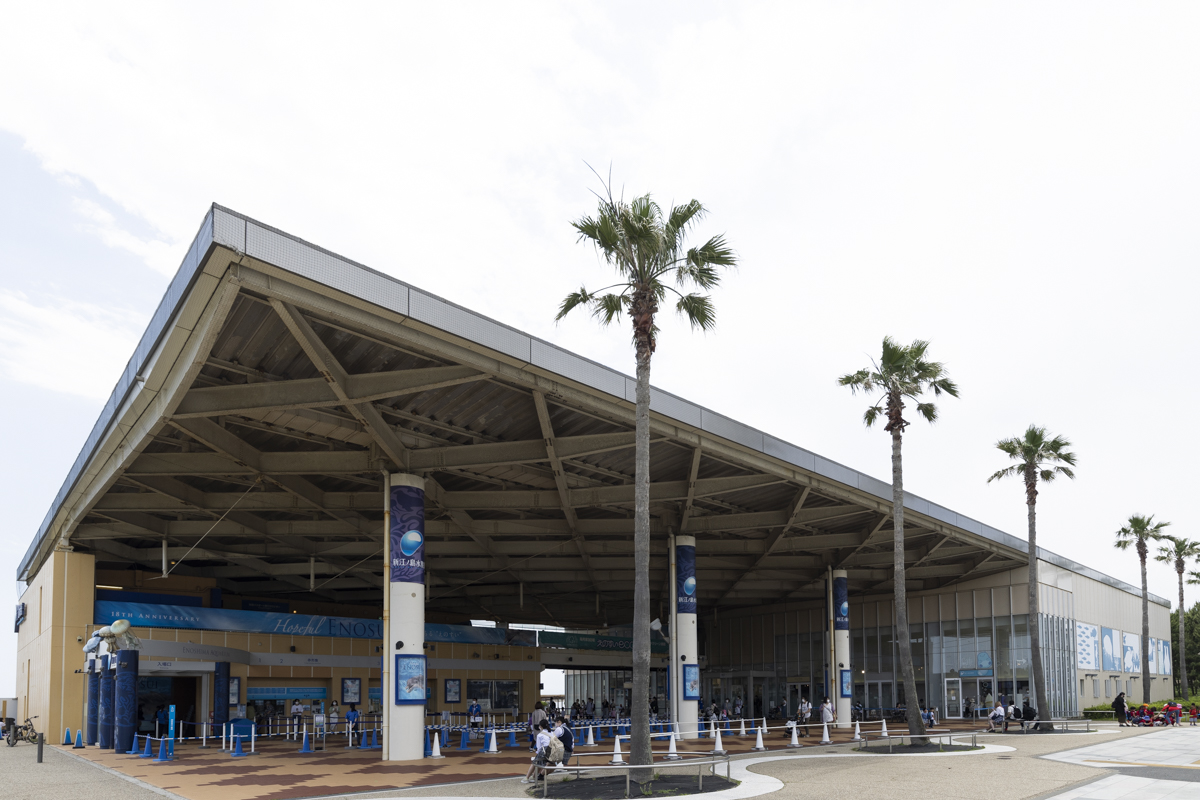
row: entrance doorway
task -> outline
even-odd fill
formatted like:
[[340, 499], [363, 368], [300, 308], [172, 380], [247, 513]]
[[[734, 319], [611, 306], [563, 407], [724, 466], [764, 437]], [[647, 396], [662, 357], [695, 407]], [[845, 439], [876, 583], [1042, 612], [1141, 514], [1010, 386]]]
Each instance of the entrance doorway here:
[[866, 712], [868, 718], [886, 718], [894, 708], [893, 691], [893, 683], [889, 681], [868, 681], [867, 686], [867, 697]]
[[962, 708], [961, 679], [945, 679], [945, 699], [944, 718], [962, 718]]
[[801, 699], [808, 699], [811, 705], [812, 700], [810, 688], [810, 684], [806, 683], [788, 683], [787, 708], [787, 713], [789, 717], [794, 717], [798, 711]]

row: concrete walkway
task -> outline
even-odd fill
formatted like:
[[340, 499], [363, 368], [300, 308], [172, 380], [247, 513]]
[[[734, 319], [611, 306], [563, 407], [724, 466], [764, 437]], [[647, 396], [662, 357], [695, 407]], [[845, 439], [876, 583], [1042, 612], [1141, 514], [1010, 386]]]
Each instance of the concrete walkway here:
[[107, 797], [125, 800], [162, 800], [166, 797], [175, 798], [173, 794], [134, 782], [97, 768], [88, 761], [80, 759], [51, 746], [44, 747], [42, 764], [36, 762], [36, 745], [19, 744], [14, 747], [0, 746], [0, 775], [3, 779], [0, 791], [7, 800], [73, 800], [90, 797]]

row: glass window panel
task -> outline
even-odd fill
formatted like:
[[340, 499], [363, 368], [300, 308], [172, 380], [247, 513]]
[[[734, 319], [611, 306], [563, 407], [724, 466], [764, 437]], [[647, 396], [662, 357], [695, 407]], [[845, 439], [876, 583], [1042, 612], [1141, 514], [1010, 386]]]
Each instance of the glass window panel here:
[[873, 627], [864, 629], [866, 651], [865, 656], [864, 667], [867, 672], [877, 672], [879, 669], [879, 652], [878, 629]]
[[894, 668], [893, 664], [894, 642], [894, 626], [880, 627], [880, 662], [879, 671], [886, 673], [892, 672]]

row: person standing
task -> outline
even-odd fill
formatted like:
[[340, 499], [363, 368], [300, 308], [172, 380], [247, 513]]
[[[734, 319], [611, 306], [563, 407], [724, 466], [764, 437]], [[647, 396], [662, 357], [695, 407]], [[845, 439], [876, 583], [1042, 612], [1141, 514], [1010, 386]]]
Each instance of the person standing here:
[[812, 713], [812, 706], [805, 695], [800, 701], [798, 714], [801, 727], [801, 736], [807, 737], [809, 734], [807, 726], [810, 721]]
[[530, 750], [536, 752], [538, 748], [536, 738], [542, 722], [547, 720], [547, 716], [542, 701], [537, 701], [529, 719], [529, 728]]
[[558, 715], [555, 720], [556, 726], [553, 731], [552, 735], [558, 738], [561, 742], [564, 750], [564, 754], [561, 763], [562, 766], [569, 766], [569, 762], [573, 754], [574, 740], [573, 734], [569, 725], [562, 715]]
[[1128, 719], [1128, 706], [1124, 692], [1120, 692], [1113, 702], [1112, 707], [1120, 726], [1129, 726]]
[[821, 721], [825, 724], [833, 724], [836, 720], [836, 714], [833, 705], [830, 700], [826, 695], [820, 708]]

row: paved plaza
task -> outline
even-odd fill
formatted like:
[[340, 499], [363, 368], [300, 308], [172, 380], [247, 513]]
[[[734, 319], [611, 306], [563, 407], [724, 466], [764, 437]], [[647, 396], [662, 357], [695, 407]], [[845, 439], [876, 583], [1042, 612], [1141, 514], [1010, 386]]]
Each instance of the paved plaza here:
[[[971, 796], [1008, 800], [1119, 800], [1123, 798], [1200, 798], [1200, 729], [1145, 730], [1104, 725], [1099, 732], [1051, 735], [985, 734], [976, 727], [959, 724], [954, 727], [960, 744], [974, 731], [982, 751], [919, 755], [888, 755], [881, 741], [875, 740], [872, 753], [857, 751], [846, 743], [850, 732], [838, 732], [838, 745], [789, 749], [781, 736], [767, 737], [768, 752], [750, 752], [755, 737], [727, 737], [722, 743], [734, 756], [731, 775], [742, 783], [736, 788], [711, 794], [709, 800], [734, 800], [770, 794], [775, 798], [845, 798], [946, 800]], [[301, 755], [293, 741], [260, 742], [260, 754], [237, 760], [217, 749], [201, 750], [190, 744], [181, 745], [177, 761], [162, 764], [92, 748], [79, 750], [47, 745], [45, 765], [33, 764], [36, 747], [0, 748], [0, 769], [9, 777], [9, 795], [33, 799], [82, 796], [85, 786], [136, 800], [164, 796], [198, 800], [289, 800], [330, 796], [372, 797], [525, 797], [527, 788], [518, 781], [530, 762], [524, 748], [505, 748], [499, 756], [451, 749], [443, 760], [381, 762], [377, 752], [332, 747], [326, 754]], [[581, 752], [584, 764], [605, 764], [611, 757], [611, 739], [606, 744]], [[687, 741], [679, 750], [697, 759], [711, 747], [711, 740]], [[687, 773], [696, 771], [685, 762], [665, 769]]]

